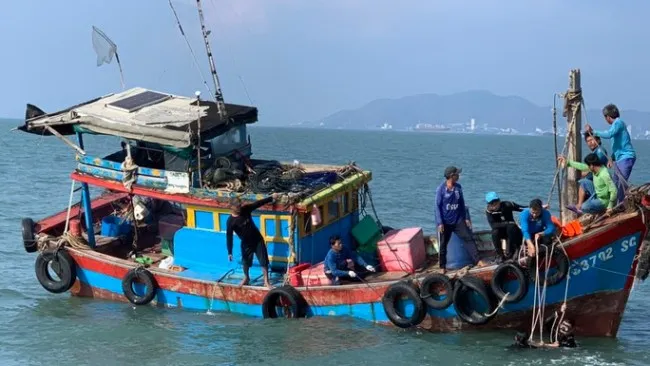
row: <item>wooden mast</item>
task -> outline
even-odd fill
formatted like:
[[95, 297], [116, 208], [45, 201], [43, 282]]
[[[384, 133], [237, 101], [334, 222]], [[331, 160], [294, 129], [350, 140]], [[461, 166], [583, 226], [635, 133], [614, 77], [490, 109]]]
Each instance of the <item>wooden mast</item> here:
[[[569, 88], [565, 96], [564, 115], [567, 119], [567, 147], [567, 160], [582, 161], [581, 108], [582, 104], [581, 75], [579, 69], [571, 69], [569, 76]], [[578, 182], [581, 177], [581, 172], [576, 169], [566, 169], [563, 176], [562, 193], [562, 202], [565, 207], [561, 207], [563, 224], [576, 218], [576, 214], [566, 208], [567, 205], [575, 205], [578, 200], [578, 195], [579, 187]]]

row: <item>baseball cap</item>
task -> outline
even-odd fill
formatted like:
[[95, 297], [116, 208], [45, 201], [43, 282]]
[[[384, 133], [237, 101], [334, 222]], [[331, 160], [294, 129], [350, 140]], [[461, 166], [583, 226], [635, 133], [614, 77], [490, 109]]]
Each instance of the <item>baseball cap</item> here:
[[497, 193], [495, 192], [488, 192], [485, 197], [486, 202], [489, 203], [496, 200], [499, 200], [499, 197]]
[[447, 166], [449, 167], [445, 168], [444, 175], [444, 177], [448, 179], [451, 175], [456, 174], [460, 174], [462, 171], [463, 170], [454, 166]]

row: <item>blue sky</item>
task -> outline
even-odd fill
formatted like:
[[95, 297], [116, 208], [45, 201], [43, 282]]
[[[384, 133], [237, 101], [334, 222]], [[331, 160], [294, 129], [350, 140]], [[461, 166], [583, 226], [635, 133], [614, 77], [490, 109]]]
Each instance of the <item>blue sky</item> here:
[[[464, 1], [306, 0], [203, 0], [223, 91], [227, 101], [249, 104], [244, 84], [254, 104], [260, 108], [260, 122], [268, 126], [321, 118], [340, 109], [356, 108], [376, 98], [393, 98], [422, 93], [446, 94], [473, 89], [485, 89], [501, 95], [519, 95], [541, 105], [551, 105], [553, 92], [566, 90], [569, 68], [581, 67], [587, 107], [596, 109], [611, 101], [626, 109], [650, 110], [646, 86], [650, 84], [648, 40], [648, 17], [650, 2], [589, 0], [560, 1], [468, 0]], [[61, 1], [6, 0], [0, 15], [0, 117], [22, 117], [28, 101], [50, 111], [121, 89], [116, 63], [97, 67], [91, 41], [91, 26], [98, 26], [117, 44], [128, 87], [138, 86], [187, 95], [204, 88], [166, 0]], [[173, 0], [206, 77], [210, 77], [193, 0]]]

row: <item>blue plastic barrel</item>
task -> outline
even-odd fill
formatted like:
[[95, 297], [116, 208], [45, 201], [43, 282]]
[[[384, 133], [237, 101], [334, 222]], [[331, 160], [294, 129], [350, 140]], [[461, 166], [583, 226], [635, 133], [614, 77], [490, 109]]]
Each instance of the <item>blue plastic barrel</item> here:
[[119, 217], [110, 215], [112, 216], [107, 216], [102, 219], [101, 232], [102, 236], [112, 237], [127, 236], [130, 234], [132, 228], [131, 226], [131, 222], [123, 219]]
[[[447, 261], [446, 270], [452, 270], [457, 269], [473, 264], [473, 260], [465, 248], [464, 243], [455, 233], [453, 233], [448, 244], [447, 249]], [[471, 221], [469, 210], [469, 206], [466, 209], [466, 217]]]

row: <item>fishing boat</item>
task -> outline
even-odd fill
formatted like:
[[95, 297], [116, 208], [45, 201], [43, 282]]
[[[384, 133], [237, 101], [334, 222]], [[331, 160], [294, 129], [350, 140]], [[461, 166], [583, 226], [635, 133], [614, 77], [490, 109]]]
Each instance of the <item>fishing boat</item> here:
[[[425, 234], [420, 226], [396, 229], [382, 226], [374, 209], [370, 187], [372, 173], [350, 162], [335, 166], [254, 158], [247, 126], [257, 121], [257, 107], [224, 103], [220, 94], [212, 101], [137, 87], [87, 101], [50, 114], [28, 103], [25, 122], [18, 128], [27, 133], [56, 136], [74, 149], [77, 165], [71, 176], [70, 204], [62, 211], [38, 220], [22, 219], [22, 240], [27, 253], [37, 253], [35, 269], [38, 282], [51, 293], [127, 302], [135, 306], [173, 307], [197, 311], [221, 311], [263, 318], [332, 316], [356, 318], [382, 324], [440, 332], [463, 330], [505, 329], [530, 330], [532, 320], [558, 311], [574, 322], [576, 335], [616, 336], [635, 278], [644, 279], [648, 276], [649, 185], [632, 188], [618, 214], [559, 224], [556, 244], [539, 253], [547, 259], [520, 264], [516, 261], [494, 264], [495, 253], [489, 231], [474, 231], [480, 256], [491, 264], [479, 268], [468, 265], [442, 274], [438, 267], [437, 236]], [[233, 199], [258, 206], [252, 218], [262, 234], [269, 253], [271, 288], [264, 286], [258, 259], [252, 263], [250, 284], [239, 286], [243, 277], [238, 238], [234, 237], [233, 261], [229, 261], [226, 246], [226, 225]], [[323, 271], [323, 262], [334, 234], [378, 269], [359, 280], [333, 284]], [[119, 137], [123, 143], [107, 156], [93, 156], [86, 151], [83, 137], [90, 134]], [[454, 237], [449, 250], [462, 250], [462, 243]], [[102, 189], [104, 193], [91, 198], [90, 187]], [[73, 202], [74, 193], [80, 190], [80, 202]], [[76, 143], [67, 137], [76, 135]], [[268, 198], [280, 194], [276, 201]]]

